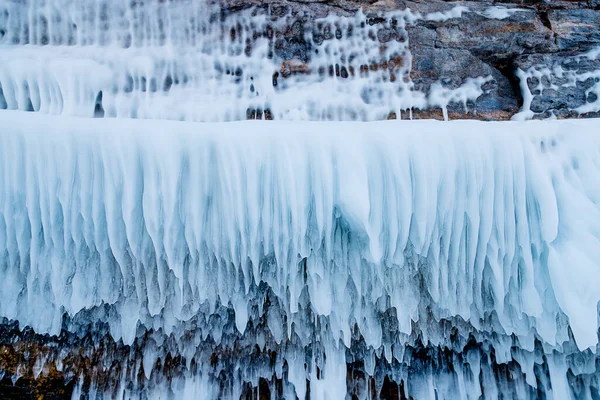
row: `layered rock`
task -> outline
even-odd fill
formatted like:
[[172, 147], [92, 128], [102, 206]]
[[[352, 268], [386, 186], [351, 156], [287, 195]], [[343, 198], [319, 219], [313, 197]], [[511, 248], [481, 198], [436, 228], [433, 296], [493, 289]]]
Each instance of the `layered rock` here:
[[[411, 54], [410, 79], [415, 83], [413, 90], [423, 92], [426, 98], [431, 94], [431, 85], [440, 84], [446, 88], [457, 89], [471, 78], [491, 76], [482, 86], [483, 92], [475, 99], [469, 99], [466, 107], [458, 101], [448, 105], [449, 117], [500, 120], [516, 117], [596, 117], [600, 104], [596, 102], [595, 87], [599, 67], [598, 54], [587, 53], [600, 45], [600, 11], [594, 2], [537, 2], [511, 3], [430, 1], [424, 2], [397, 1], [359, 2], [342, 1], [334, 2], [278, 2], [255, 2], [254, 5], [268, 8], [273, 16], [293, 15], [295, 23], [302, 22], [305, 30], [279, 32], [283, 37], [278, 55], [284, 59], [300, 60], [308, 71], [310, 64], [310, 45], [299, 46], [297, 38], [304, 39], [314, 20], [332, 14], [347, 16], [355, 15], [357, 9], [365, 10], [367, 22], [378, 27], [377, 40], [384, 44], [392, 40], [407, 40]], [[386, 14], [398, 10], [410, 10], [412, 16], [407, 18], [406, 34], [402, 35], [386, 26]], [[415, 106], [410, 116], [406, 112], [405, 117], [420, 118], [443, 118], [442, 111], [433, 104], [420, 108]], [[534, 71], [556, 70], [557, 66], [576, 75], [575, 80], [545, 72], [544, 86], [539, 88]], [[523, 90], [528, 96], [530, 91], [535, 99], [526, 103], [524, 113], [519, 113], [523, 107]], [[397, 112], [391, 112], [390, 117], [395, 119]]]

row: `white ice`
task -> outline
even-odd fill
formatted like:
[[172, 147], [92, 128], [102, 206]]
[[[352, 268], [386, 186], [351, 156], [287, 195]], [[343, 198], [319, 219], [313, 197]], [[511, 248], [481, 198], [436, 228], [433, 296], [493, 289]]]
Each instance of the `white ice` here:
[[[6, 284], [0, 287], [0, 316], [16, 319], [42, 332], [57, 333], [62, 311], [72, 314], [103, 303], [115, 304], [120, 313], [112, 323], [113, 334], [131, 343], [137, 323], [152, 324], [153, 316], [169, 313], [173, 321], [189, 319], [203, 302], [229, 304], [236, 308], [238, 330], [244, 331], [246, 297], [250, 283], [265, 281], [286, 303], [287, 322], [292, 322], [302, 287], [306, 284], [316, 313], [334, 319], [340, 331], [331, 333], [348, 344], [351, 320], [357, 320], [370, 346], [381, 346], [381, 334], [372, 309], [380, 296], [389, 296], [403, 331], [408, 333], [417, 308], [411, 308], [423, 295], [409, 277], [418, 264], [440, 318], [460, 315], [477, 327], [485, 314], [495, 310], [505, 332], [526, 338], [534, 328], [545, 342], [555, 346], [567, 339], [565, 331], [556, 325], [556, 315], [566, 314], [580, 350], [597, 346], [597, 304], [600, 297], [598, 151], [597, 120], [542, 123], [415, 122], [393, 123], [257, 123], [205, 124], [108, 119], [96, 120], [54, 117], [5, 111], [0, 114], [0, 161], [0, 223], [1, 263]], [[298, 280], [298, 262], [307, 257], [308, 281]], [[273, 270], [258, 268], [267, 255], [273, 257]], [[352, 306], [358, 298], [367, 301], [360, 309]], [[343, 236], [340, 226], [346, 226], [352, 239]]]
[[482, 15], [490, 19], [495, 19], [502, 20], [508, 18], [512, 15], [518, 12], [523, 12], [526, 10], [515, 8], [509, 8], [498, 6], [491, 6], [482, 11], [481, 15]]
[[[600, 292], [600, 141], [598, 120], [488, 123], [469, 121], [445, 123], [430, 121], [344, 122], [378, 120], [415, 108], [441, 108], [447, 120], [447, 105], [477, 100], [490, 77], [470, 77], [455, 89], [435, 82], [428, 93], [420, 92], [409, 78], [412, 61], [405, 27], [420, 19], [443, 22], [470, 10], [460, 5], [445, 12], [422, 15], [406, 10], [386, 15], [386, 22], [370, 27], [366, 16], [318, 18], [319, 35], [303, 32], [313, 51], [309, 65], [296, 58], [287, 64], [275, 54], [276, 42], [267, 38], [269, 29], [291, 21], [245, 11], [220, 20], [204, 2], [125, 2], [54, 0], [18, 1], [0, 0], [0, 277], [0, 315], [32, 327], [39, 333], [59, 334], [65, 312], [78, 323], [107, 322], [112, 336], [130, 345], [142, 329], [179, 337], [191, 320], [203, 334], [180, 344], [188, 369], [169, 386], [155, 385], [155, 398], [216, 398], [220, 392], [205, 365], [195, 376], [188, 366], [200, 343], [210, 335], [217, 342], [226, 336], [221, 325], [205, 320], [223, 307], [234, 311], [235, 327], [240, 337], [247, 331], [259, 283], [267, 284], [278, 303], [265, 311], [268, 334], [282, 350], [274, 372], [281, 380], [284, 360], [288, 367], [284, 398], [304, 397], [308, 378], [312, 400], [346, 397], [346, 354], [355, 325], [367, 344], [363, 359], [366, 374], [376, 373], [375, 358], [401, 362], [411, 330], [417, 325], [427, 346], [447, 346], [450, 338], [437, 322], [466, 320], [465, 337], [474, 332], [493, 346], [497, 363], [519, 362], [529, 386], [536, 386], [534, 340], [542, 341], [554, 395], [569, 397], [567, 374], [594, 374]], [[405, 383], [415, 398], [495, 398], [501, 393], [489, 365], [474, 352], [454, 375], [441, 371], [421, 371]], [[569, 86], [599, 75], [538, 67], [518, 72], [525, 105], [515, 119], [531, 119], [534, 91], [543, 90], [542, 77], [565, 76]], [[231, 398], [240, 399], [242, 380], [273, 376], [265, 365], [239, 366], [232, 373]], [[158, 335], [154, 347], [148, 346], [131, 368], [149, 380], [162, 349]], [[308, 370], [303, 346], [311, 346], [315, 333], [325, 355], [312, 354], [312, 363], [323, 368]], [[381, 314], [391, 309], [400, 331], [391, 343]], [[595, 111], [600, 106], [598, 82], [588, 90], [589, 102], [579, 112]], [[118, 392], [104, 396], [140, 397], [123, 376]], [[483, 12], [487, 18], [506, 18], [515, 10], [492, 7]], [[224, 122], [266, 116], [267, 109], [275, 121]], [[305, 319], [307, 307], [327, 324]], [[43, 359], [37, 360], [33, 374], [44, 374]], [[540, 85], [531, 91], [526, 79], [538, 77]], [[265, 348], [265, 335], [255, 338], [258, 348]], [[572, 353], [593, 355], [580, 363]], [[570, 349], [570, 329], [579, 350]], [[74, 399], [83, 389], [83, 380], [76, 385]], [[529, 395], [523, 381], [519, 397]], [[598, 50], [579, 56], [594, 59]]]

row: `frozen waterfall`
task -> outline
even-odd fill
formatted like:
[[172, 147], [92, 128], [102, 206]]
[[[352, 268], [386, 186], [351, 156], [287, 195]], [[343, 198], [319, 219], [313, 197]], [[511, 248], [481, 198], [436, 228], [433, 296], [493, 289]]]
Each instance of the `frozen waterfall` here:
[[[382, 357], [389, 363], [400, 361], [417, 323], [421, 340], [429, 345], [458, 346], [440, 322], [456, 320], [457, 335], [491, 343], [498, 362], [508, 362], [519, 350], [519, 362], [529, 384], [535, 383], [535, 341], [540, 341], [551, 369], [553, 391], [561, 385], [568, 396], [566, 368], [594, 374], [598, 322], [600, 238], [600, 188], [597, 184], [600, 147], [596, 121], [505, 123], [457, 122], [304, 123], [258, 122], [208, 124], [110, 119], [89, 120], [5, 111], [0, 114], [0, 157], [0, 232], [2, 277], [0, 315], [44, 333], [59, 334], [63, 312], [71, 316], [73, 329], [100, 321], [107, 322], [111, 336], [129, 345], [145, 328], [175, 336], [184, 354], [208, 336], [225, 347], [232, 334], [243, 337], [250, 319], [266, 318], [262, 342], [281, 349], [274, 370], [287, 366], [287, 380], [301, 399], [305, 393], [304, 380], [310, 379], [311, 398], [337, 398], [346, 392], [346, 362], [357, 329], [365, 347], [365, 367], [369, 374], [368, 357]], [[444, 379], [453, 396], [475, 398], [481, 377], [460, 376], [464, 367], [457, 367], [456, 377]], [[308, 371], [298, 350], [317, 343], [323, 353], [313, 361], [322, 372]], [[181, 335], [192, 322], [201, 335], [188, 342]], [[211, 318], [231, 309], [233, 326]], [[439, 390], [441, 382], [418, 390]], [[467, 360], [472, 370], [481, 359]]]
[[[600, 359], [598, 351], [600, 284], [600, 126], [599, 120], [492, 122], [460, 121], [412, 121], [413, 111], [435, 109], [447, 120], [450, 106], [469, 108], [497, 82], [489, 76], [468, 77], [460, 86], [437, 82], [426, 89], [412, 81], [407, 29], [416, 21], [444, 21], [470, 11], [463, 5], [431, 14], [400, 10], [377, 16], [365, 11], [315, 16], [310, 30], [270, 2], [268, 7], [246, 8], [236, 0], [227, 8], [206, 0], [0, 0], [0, 390], [24, 380], [59, 379], [63, 397], [94, 399], [484, 399], [513, 398], [600, 399]], [[519, 118], [530, 118], [533, 94], [525, 79], [563, 76], [563, 71], [532, 68], [521, 73], [524, 105]], [[486, 18], [505, 18], [516, 10], [490, 6]], [[569, 85], [597, 76], [568, 72]], [[584, 57], [599, 57], [596, 49]]]

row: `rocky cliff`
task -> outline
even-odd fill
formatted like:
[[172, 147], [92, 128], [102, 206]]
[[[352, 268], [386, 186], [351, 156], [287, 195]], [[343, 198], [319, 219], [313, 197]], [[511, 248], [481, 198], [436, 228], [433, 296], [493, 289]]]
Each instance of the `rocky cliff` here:
[[[401, 54], [396, 65], [385, 59], [358, 68], [365, 74], [382, 69], [392, 70], [408, 67], [409, 78], [415, 84], [409, 90], [423, 93], [426, 99], [432, 96], [432, 87], [449, 89], [444, 100], [412, 108], [410, 115], [408, 110], [390, 110], [389, 118], [443, 118], [442, 106], [447, 105], [448, 118], [468, 118], [488, 120], [503, 120], [513, 118], [561, 118], [598, 117], [600, 109], [599, 95], [600, 59], [597, 49], [600, 44], [600, 7], [596, 1], [527, 1], [516, 3], [493, 2], [399, 1], [293, 1], [229, 2], [229, 13], [251, 6], [262, 8], [273, 18], [287, 18], [286, 28], [275, 33], [277, 55], [282, 59], [281, 74], [316, 72], [311, 66], [314, 42], [341, 39], [347, 33], [331, 28], [323, 33], [322, 24], [315, 21], [328, 15], [351, 17], [363, 10], [365, 24], [375, 27], [374, 46], [388, 47], [391, 42], [408, 43], [408, 52]], [[475, 95], [451, 95], [450, 91], [462, 88], [473, 79], [487, 77]], [[335, 67], [329, 73], [345, 79], [348, 72]], [[395, 18], [404, 18], [399, 25]], [[397, 11], [407, 12], [398, 16]]]
[[156, 118], [192, 121], [225, 121], [247, 119], [310, 120], [368, 120], [422, 118], [468, 118], [488, 120], [593, 117], [600, 111], [600, 28], [600, 10], [595, 0], [587, 2], [560, 1], [511, 3], [423, 1], [253, 1], [191, 2], [133, 1], [128, 4], [98, 1], [94, 7], [63, 0], [65, 6], [40, 8], [33, 2], [0, 1], [0, 44], [8, 61], [0, 65], [0, 108], [87, 117]]

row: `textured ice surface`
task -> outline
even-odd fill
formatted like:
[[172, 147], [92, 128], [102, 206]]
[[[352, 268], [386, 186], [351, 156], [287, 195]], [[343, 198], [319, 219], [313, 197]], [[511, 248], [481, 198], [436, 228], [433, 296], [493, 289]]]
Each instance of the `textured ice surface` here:
[[[495, 348], [495, 361], [503, 364], [516, 357], [534, 385], [535, 340], [542, 344], [555, 395], [561, 384], [568, 396], [567, 370], [594, 373], [600, 293], [600, 187], [597, 180], [600, 163], [598, 120], [507, 123], [392, 121], [376, 123], [250, 122], [211, 124], [112, 119], [82, 119], [3, 111], [0, 115], [0, 267], [4, 284], [0, 286], [0, 315], [43, 332], [57, 334], [64, 311], [82, 326], [97, 319], [108, 323], [113, 336], [131, 344], [140, 326], [176, 333], [190, 320], [218, 343], [232, 333], [244, 334], [262, 285], [268, 287], [271, 307], [264, 311], [271, 344], [288, 346], [283, 352], [290, 389], [303, 399], [305, 378], [310, 380], [311, 398], [339, 398], [346, 393], [346, 351], [357, 328], [366, 349], [363, 357], [367, 374], [374, 373], [368, 357], [402, 360], [403, 346], [417, 325], [424, 344], [450, 346], [452, 341], [440, 320], [465, 320], [458, 332], [471, 333]], [[451, 398], [472, 396], [462, 382], [434, 371], [422, 371], [423, 384], [413, 383], [415, 398], [423, 398], [447, 385]], [[320, 372], [306, 372], [300, 347], [321, 345]], [[209, 317], [232, 309], [235, 320], [234, 331]], [[176, 387], [203, 392], [205, 376]], [[475, 389], [486, 375], [484, 366], [470, 371]], [[494, 398], [491, 385], [486, 386], [486, 397]], [[578, 349], [571, 347], [570, 329]], [[387, 331], [392, 317], [395, 332]]]
[[[471, 11], [463, 6], [423, 15], [406, 10], [384, 15], [375, 28], [367, 16], [317, 18], [312, 31], [266, 9], [223, 13], [201, 1], [0, 0], [0, 332], [13, 321], [42, 333], [70, 332], [81, 341], [64, 341], [32, 361], [32, 377], [46, 376], [50, 364], [75, 383], [74, 398], [259, 398], [266, 389], [272, 398], [303, 399], [377, 398], [386, 382], [400, 398], [477, 399], [516, 398], [597, 399], [600, 387], [598, 348], [598, 302], [600, 298], [600, 141], [598, 121], [486, 123], [468, 122], [328, 122], [324, 120], [370, 121], [415, 108], [440, 107], [446, 115], [448, 103], [466, 104], [481, 95], [490, 77], [468, 78], [461, 87], [450, 88], [438, 81], [426, 95], [411, 82], [407, 26], [417, 20], [444, 21]], [[523, 118], [532, 118], [532, 98], [548, 77], [560, 78], [567, 87], [599, 78], [595, 72], [532, 69], [520, 72], [524, 97]], [[584, 112], [598, 110], [598, 82], [589, 86]], [[72, 352], [97, 360], [74, 376]], [[516, 10], [489, 6], [482, 14], [503, 20]], [[25, 361], [9, 377], [14, 382], [28, 373]], [[246, 118], [279, 120], [222, 123]], [[530, 78], [538, 78], [541, 86], [531, 89]], [[597, 59], [598, 50], [580, 56]], [[107, 335], [118, 344], [105, 345]]]

